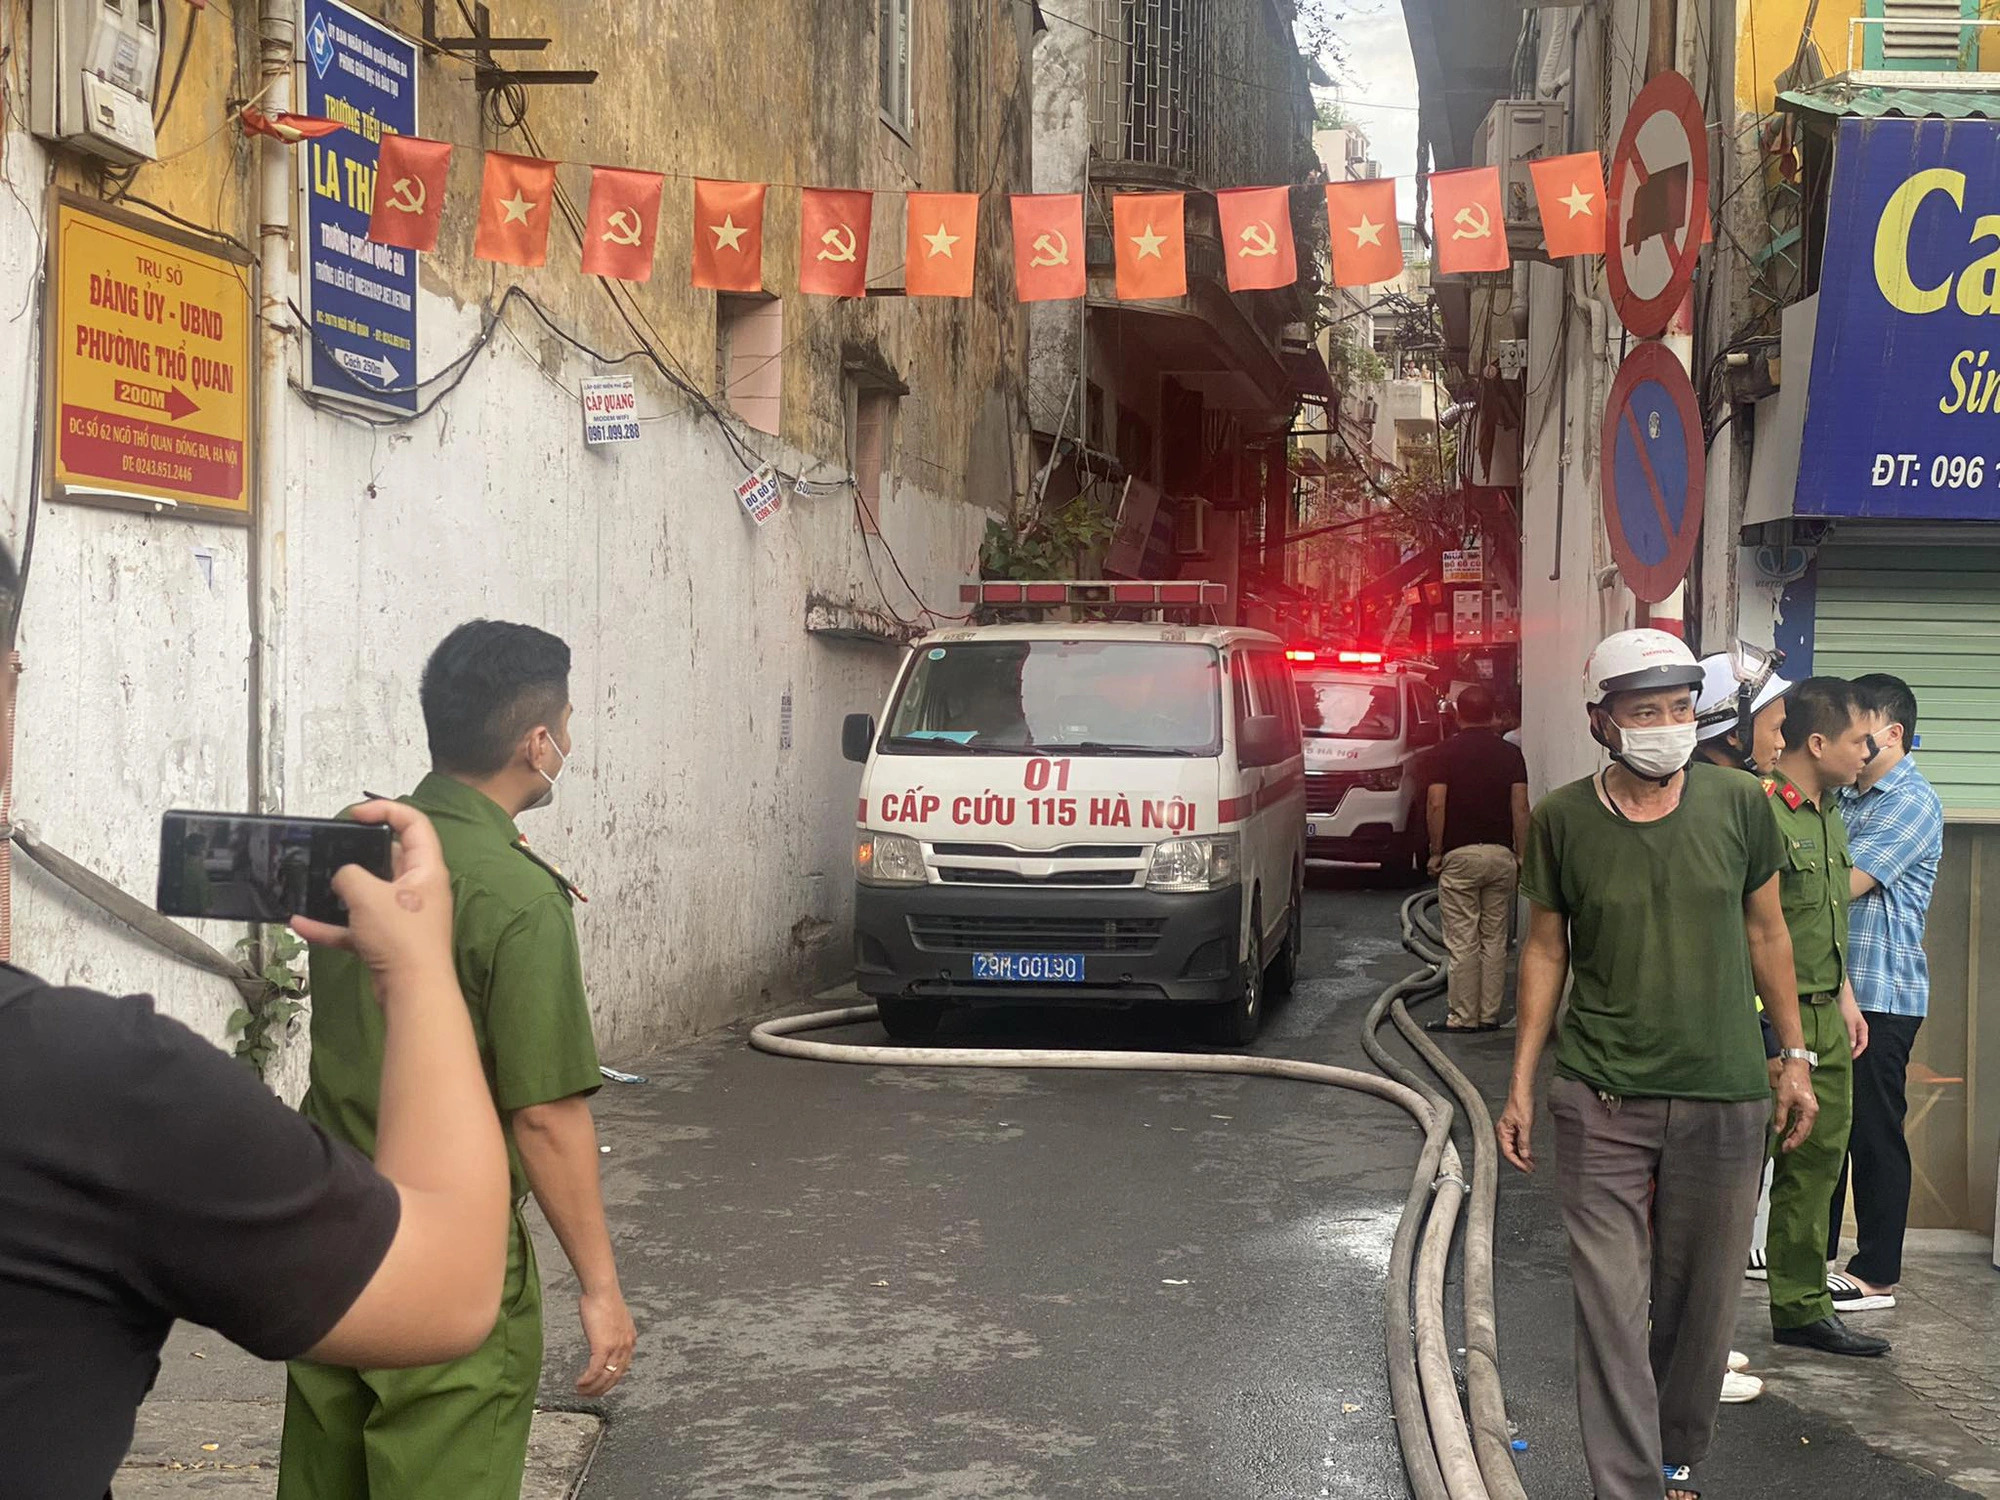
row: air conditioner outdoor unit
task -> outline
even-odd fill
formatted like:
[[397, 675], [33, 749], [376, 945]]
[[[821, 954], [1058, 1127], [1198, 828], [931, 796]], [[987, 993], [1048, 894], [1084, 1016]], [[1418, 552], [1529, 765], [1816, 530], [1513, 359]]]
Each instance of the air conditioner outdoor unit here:
[[1174, 548], [1177, 556], [1192, 557], [1206, 555], [1206, 514], [1209, 508], [1206, 500], [1197, 496], [1187, 496], [1180, 499], [1176, 509], [1174, 527]]
[[1509, 99], [1495, 102], [1476, 134], [1474, 151], [1479, 163], [1498, 168], [1509, 247], [1517, 254], [1537, 254], [1545, 249], [1529, 166], [1535, 160], [1565, 153], [1566, 106], [1558, 101]]

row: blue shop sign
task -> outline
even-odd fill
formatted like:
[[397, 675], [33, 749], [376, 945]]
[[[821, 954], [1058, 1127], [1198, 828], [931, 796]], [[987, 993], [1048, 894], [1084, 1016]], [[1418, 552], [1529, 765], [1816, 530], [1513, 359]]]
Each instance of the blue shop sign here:
[[2000, 124], [1981, 120], [1878, 119], [1842, 121], [1836, 142], [1814, 348], [1794, 508], [1800, 516], [2000, 520]]
[[418, 45], [383, 25], [332, 0], [304, 0], [301, 36], [304, 113], [334, 119], [347, 128], [307, 144], [302, 162], [305, 239], [303, 259], [304, 308], [310, 332], [309, 388], [342, 399], [400, 411], [415, 410], [417, 257], [413, 252], [367, 240], [380, 140], [384, 133], [416, 134]]

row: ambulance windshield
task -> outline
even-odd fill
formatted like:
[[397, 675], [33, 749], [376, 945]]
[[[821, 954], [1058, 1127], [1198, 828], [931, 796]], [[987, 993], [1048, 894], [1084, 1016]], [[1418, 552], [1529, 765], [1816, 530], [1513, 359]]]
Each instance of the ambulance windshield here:
[[1104, 754], [1215, 755], [1220, 751], [1219, 656], [1210, 646], [1148, 641], [976, 640], [924, 648], [907, 677], [890, 717], [884, 749], [899, 753]]

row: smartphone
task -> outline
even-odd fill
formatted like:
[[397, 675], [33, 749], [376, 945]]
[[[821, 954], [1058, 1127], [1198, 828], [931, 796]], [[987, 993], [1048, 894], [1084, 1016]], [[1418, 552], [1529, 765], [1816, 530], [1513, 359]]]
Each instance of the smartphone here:
[[392, 832], [388, 826], [341, 820], [175, 810], [163, 814], [156, 909], [169, 916], [283, 924], [296, 914], [329, 924], [346, 925], [348, 912], [331, 887], [333, 874], [352, 863], [384, 880], [392, 879]]

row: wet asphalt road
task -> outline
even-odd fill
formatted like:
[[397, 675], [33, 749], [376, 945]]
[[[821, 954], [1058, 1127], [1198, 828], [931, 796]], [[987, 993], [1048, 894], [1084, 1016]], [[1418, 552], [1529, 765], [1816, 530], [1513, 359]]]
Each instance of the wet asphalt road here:
[[[740, 1028], [634, 1063], [651, 1082], [600, 1094], [607, 1197], [641, 1345], [630, 1379], [601, 1410], [609, 1421], [582, 1499], [753, 1497], [1148, 1497], [1386, 1500], [1406, 1495], [1382, 1367], [1381, 1279], [1419, 1138], [1395, 1106], [1341, 1090], [1255, 1079], [866, 1068], [791, 1061], [749, 1051]], [[1504, 1167], [1498, 1231], [1501, 1355], [1511, 1414], [1529, 1444], [1520, 1471], [1535, 1499], [1587, 1497], [1573, 1404], [1568, 1285], [1550, 1172], [1525, 1181]], [[1257, 1051], [1358, 1066], [1360, 1017], [1385, 983], [1412, 967], [1394, 935], [1399, 895], [1358, 872], [1316, 872], [1299, 989], [1271, 1013]], [[1707, 1493], [1775, 1500], [1857, 1496], [1936, 1500], [1962, 1493], [1870, 1453], [1850, 1432], [1772, 1398], [1726, 1412]], [[971, 1045], [1200, 1046], [1160, 1015], [997, 1012], [947, 1024], [945, 1039]], [[565, 1407], [583, 1355], [561, 1253], [543, 1236], [550, 1344], [542, 1398]], [[1491, 1100], [1503, 1094], [1512, 1032], [1451, 1043]], [[881, 1041], [873, 1024], [827, 1037]]]
[[[601, 1094], [608, 1194], [642, 1347], [583, 1494], [595, 1497], [1321, 1496], [1381, 1500], [1404, 1494], [1383, 1373], [1379, 1283], [1419, 1140], [1395, 1106], [1344, 1091], [1253, 1079], [868, 1069], [791, 1061], [751, 1053], [737, 1034], [707, 1039], [645, 1062], [651, 1083]], [[1379, 977], [1406, 967], [1392, 934], [1395, 897], [1361, 890], [1313, 897], [1305, 974], [1294, 998], [1272, 1012], [1259, 1051], [1344, 1061]], [[946, 1034], [969, 1044], [1195, 1046], [1167, 1017], [1007, 1012], [970, 1018]], [[549, 1245], [549, 1402], [564, 1405], [579, 1353], [558, 1253]]]

